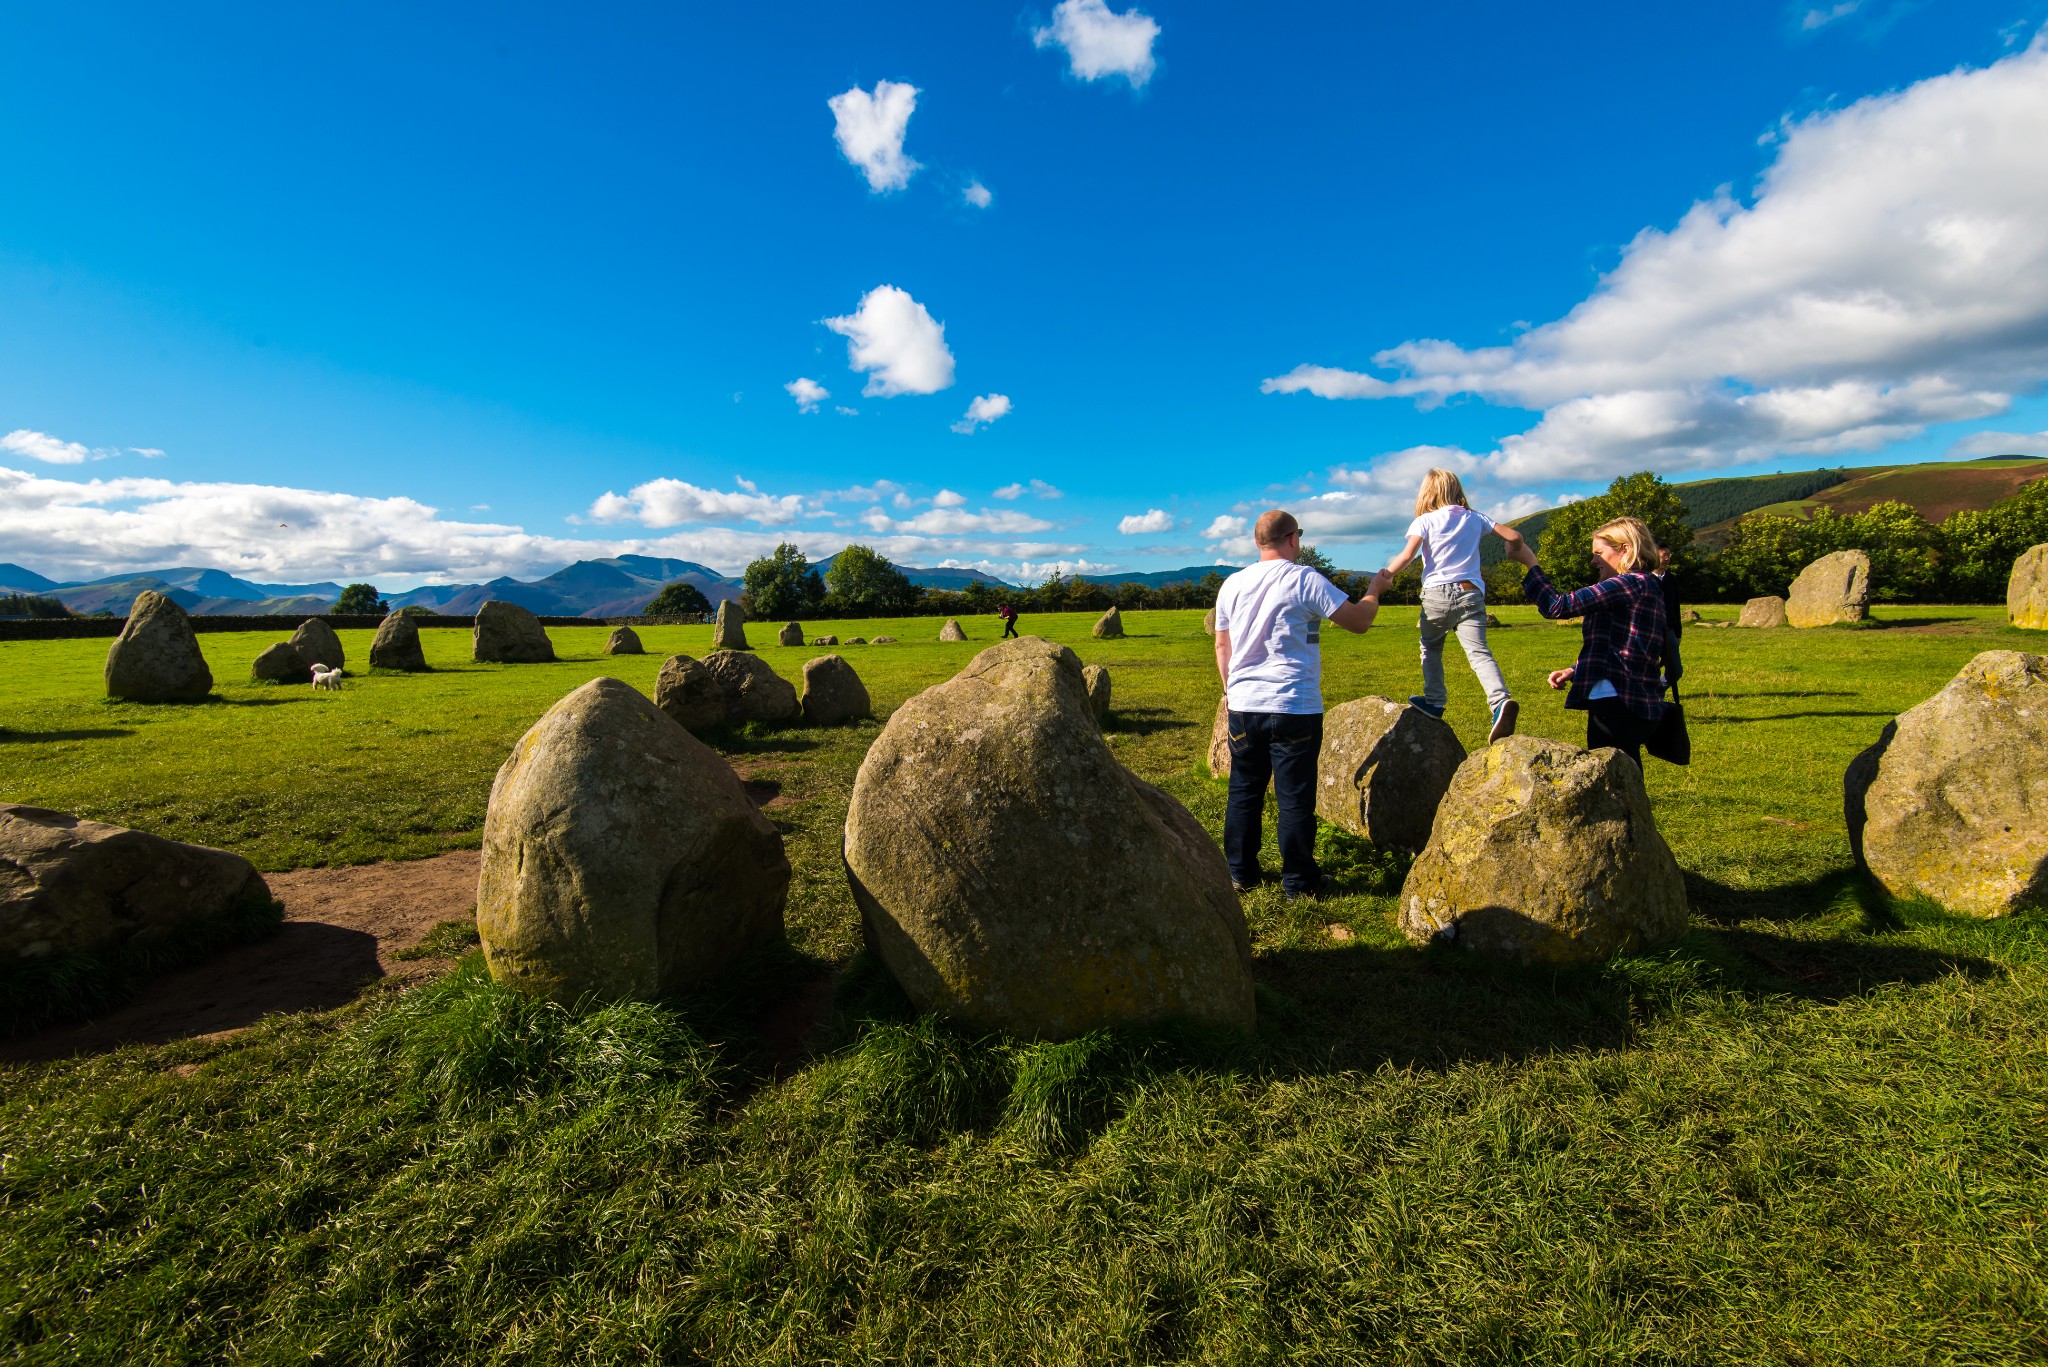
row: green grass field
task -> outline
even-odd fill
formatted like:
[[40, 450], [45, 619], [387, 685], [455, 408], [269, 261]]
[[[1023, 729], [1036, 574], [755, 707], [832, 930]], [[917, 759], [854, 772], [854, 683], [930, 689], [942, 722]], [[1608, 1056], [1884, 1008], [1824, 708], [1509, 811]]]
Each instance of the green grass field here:
[[[0, 1347], [19, 1361], [647, 1361], [2039, 1362], [2047, 1358], [2048, 945], [2039, 913], [1987, 924], [1876, 899], [1851, 875], [1840, 811], [1840, 772], [1891, 716], [1933, 693], [1979, 650], [2041, 647], [1992, 608], [1880, 608], [1870, 630], [1688, 632], [1693, 767], [1648, 772], [1657, 819], [1689, 877], [1695, 928], [1678, 946], [1576, 973], [1532, 973], [1403, 943], [1390, 927], [1402, 863], [1326, 830], [1322, 854], [1342, 893], [1316, 905], [1249, 896], [1263, 1019], [1255, 1038], [1112, 1033], [1052, 1046], [973, 1038], [915, 1018], [859, 949], [837, 845], [855, 769], [878, 728], [750, 730], [723, 743], [752, 782], [773, 788], [793, 867], [788, 942], [704, 998], [570, 1015], [495, 992], [472, 955], [451, 978], [243, 1032], [59, 1064], [0, 1067]], [[423, 632], [434, 674], [356, 677], [340, 696], [240, 683], [268, 635], [203, 635], [221, 698], [199, 707], [116, 705], [98, 696], [105, 641], [0, 644], [0, 796], [243, 851], [265, 869], [419, 856], [477, 843], [491, 776], [517, 736], [567, 690], [601, 673], [650, 689], [666, 653], [707, 651], [709, 628], [642, 628], [647, 657], [603, 659], [600, 627], [553, 630], [560, 664], [472, 666], [464, 632]], [[1130, 614], [1128, 640], [1093, 642], [1081, 614], [1024, 621], [1113, 671], [1113, 750], [1220, 833], [1224, 791], [1202, 764], [1217, 687], [1199, 612]], [[970, 619], [968, 645], [939, 645], [932, 618], [813, 626], [904, 643], [845, 648], [883, 713], [962, 666], [997, 630]], [[1493, 642], [1534, 734], [1583, 740], [1541, 674], [1574, 658], [1577, 632], [1511, 608]], [[1325, 642], [1328, 701], [1417, 686], [1411, 610], [1389, 609], [1382, 629]], [[773, 1023], [823, 982], [834, 1004], [793, 1056]], [[1468, 745], [1485, 730], [1477, 686], [1454, 660], [1450, 720]], [[813, 648], [760, 650], [792, 679]]]

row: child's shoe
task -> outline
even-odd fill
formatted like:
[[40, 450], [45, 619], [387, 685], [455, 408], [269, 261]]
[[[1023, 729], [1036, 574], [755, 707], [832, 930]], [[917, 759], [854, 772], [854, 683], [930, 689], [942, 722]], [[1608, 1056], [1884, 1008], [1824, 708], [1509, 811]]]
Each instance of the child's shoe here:
[[1408, 700], [1409, 705], [1423, 712], [1434, 719], [1441, 720], [1445, 710], [1443, 706], [1433, 704], [1421, 695], [1411, 695]]
[[1490, 744], [1511, 736], [1515, 733], [1519, 709], [1518, 703], [1514, 699], [1510, 698], [1505, 700], [1494, 710], [1492, 726], [1488, 738]]

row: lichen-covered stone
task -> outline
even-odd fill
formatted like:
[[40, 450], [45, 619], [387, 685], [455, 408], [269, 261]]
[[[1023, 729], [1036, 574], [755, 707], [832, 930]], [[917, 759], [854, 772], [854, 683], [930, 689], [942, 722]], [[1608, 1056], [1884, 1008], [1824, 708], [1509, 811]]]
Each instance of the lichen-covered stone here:
[[494, 780], [484, 828], [476, 923], [489, 969], [499, 983], [556, 1001], [648, 999], [696, 987], [781, 931], [790, 871], [779, 833], [752, 803], [728, 764], [622, 681], [598, 677], [561, 699], [518, 742]]
[[744, 632], [745, 614], [737, 600], [727, 600], [718, 604], [712, 637], [714, 650], [727, 650], [744, 651], [750, 649]]
[[1737, 625], [1743, 627], [1782, 627], [1788, 625], [1786, 599], [1771, 595], [1752, 598], [1746, 602], [1738, 618]]
[[749, 651], [717, 650], [701, 662], [725, 697], [727, 719], [735, 724], [751, 721], [776, 722], [795, 721], [801, 716], [801, 707], [794, 685], [779, 676], [767, 662]]
[[1318, 764], [1317, 815], [1382, 847], [1415, 851], [1428, 843], [1437, 809], [1467, 753], [1450, 726], [1419, 709], [1371, 695], [1341, 704], [1326, 713]]
[[782, 646], [802, 646], [805, 640], [803, 628], [799, 622], [788, 622], [778, 631], [778, 644]]
[[1119, 608], [1111, 605], [1091, 628], [1093, 636], [1100, 639], [1122, 639], [1124, 634], [1123, 622]]
[[968, 639], [964, 631], [956, 619], [948, 619], [942, 626], [938, 639], [943, 642], [963, 642]]
[[1231, 771], [1232, 763], [1229, 741], [1228, 700], [1227, 694], [1220, 698], [1214, 716], [1207, 757], [1211, 774], [1220, 778], [1227, 778]]
[[801, 713], [806, 724], [816, 726], [834, 725], [844, 721], [868, 717], [873, 714], [869, 694], [853, 667], [839, 655], [833, 654], [809, 660], [803, 667], [803, 688], [800, 699]]
[[2009, 580], [2007, 602], [2010, 623], [2015, 627], [2036, 630], [2048, 630], [2048, 543], [2032, 547], [2016, 558]]
[[645, 653], [643, 645], [637, 634], [631, 626], [622, 625], [613, 630], [608, 636], [603, 652], [608, 655], [640, 655]]
[[183, 923], [216, 917], [236, 909], [250, 898], [269, 898], [267, 885], [246, 858], [230, 852], [172, 841], [136, 830], [85, 820], [61, 812], [0, 802], [0, 969], [24, 959], [53, 955], [101, 953], [131, 941], [146, 943]]
[[1422, 942], [1447, 931], [1453, 944], [1525, 962], [1563, 964], [1593, 961], [1669, 941], [1685, 931], [1687, 910], [1682, 874], [1653, 821], [1640, 770], [1616, 749], [1592, 750], [1518, 734], [1468, 756], [1439, 806], [1428, 844], [1409, 872], [1400, 896], [1400, 925], [1411, 940]]
[[372, 643], [369, 656], [370, 667], [409, 672], [422, 672], [428, 670], [418, 629], [411, 617], [399, 611], [393, 611], [382, 621]]
[[1221, 851], [1175, 799], [1135, 777], [1113, 758], [1090, 714], [1079, 662], [1070, 649], [1026, 636], [984, 649], [959, 675], [912, 698], [895, 712], [861, 764], [849, 809], [843, 853], [870, 944], [915, 1004], [976, 1028], [1035, 1038], [1066, 1038], [1105, 1026], [1179, 1018], [1232, 1027], [1250, 1026], [1255, 1014], [1247, 931]]
[[654, 702], [662, 712], [692, 733], [726, 724], [729, 720], [727, 696], [720, 682], [703, 663], [687, 655], [676, 655], [666, 659], [658, 672]]
[[507, 602], [492, 600], [481, 605], [476, 615], [473, 632], [473, 659], [478, 662], [535, 663], [553, 662], [556, 658], [552, 643], [537, 617], [526, 608]]
[[275, 642], [258, 655], [251, 667], [252, 681], [296, 684], [311, 683], [311, 666], [289, 642]]
[[198, 701], [208, 696], [214, 681], [187, 615], [173, 600], [154, 591], [145, 591], [136, 598], [121, 633], [110, 646], [103, 676], [108, 697], [139, 702]]
[[1203, 619], [1204, 632], [1214, 637], [1216, 630], [1215, 611], [1213, 607], [1205, 611]]
[[1788, 623], [1797, 629], [1868, 620], [1871, 589], [1869, 556], [1861, 550], [1843, 550], [1818, 558], [1803, 569], [1789, 588], [1785, 611]]
[[1992, 650], [1975, 656], [1941, 691], [1888, 723], [1877, 742], [1851, 762], [1844, 779], [1845, 810], [1852, 853], [1894, 895], [1922, 895], [1958, 913], [1991, 918], [2048, 903], [2048, 656]]
[[1083, 678], [1089, 704], [1098, 726], [1106, 721], [1111, 707], [1112, 683], [1109, 671], [1099, 664], [1088, 664], [1083, 669]]
[[345, 669], [346, 658], [344, 649], [338, 635], [328, 623], [318, 618], [308, 618], [300, 624], [290, 639], [290, 643], [309, 667], [316, 664], [331, 670]]

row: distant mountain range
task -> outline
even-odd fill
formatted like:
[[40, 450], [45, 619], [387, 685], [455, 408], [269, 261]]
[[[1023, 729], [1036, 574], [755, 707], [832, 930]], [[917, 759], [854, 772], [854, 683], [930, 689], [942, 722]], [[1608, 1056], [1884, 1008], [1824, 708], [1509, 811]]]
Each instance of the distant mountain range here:
[[[443, 614], [470, 615], [487, 600], [510, 601], [545, 616], [634, 616], [668, 583], [680, 581], [695, 585], [713, 604], [739, 597], [743, 580], [686, 560], [628, 555], [576, 562], [534, 582], [503, 577], [484, 583], [432, 585], [383, 596], [392, 607], [418, 605]], [[0, 591], [52, 596], [80, 615], [104, 611], [123, 615], [138, 594], [148, 589], [164, 594], [191, 613], [202, 615], [308, 615], [331, 610], [343, 587], [335, 582], [264, 585], [216, 569], [181, 568], [115, 575], [89, 581], [59, 582], [15, 564], [0, 563]], [[975, 582], [1015, 587], [976, 569], [901, 567], [908, 578], [920, 586], [958, 591]], [[1097, 583], [1139, 582], [1154, 586], [1198, 580], [1213, 571], [1228, 575], [1236, 566], [1203, 566], [1146, 574], [1082, 576]], [[815, 565], [822, 574], [833, 562], [829, 556]]]

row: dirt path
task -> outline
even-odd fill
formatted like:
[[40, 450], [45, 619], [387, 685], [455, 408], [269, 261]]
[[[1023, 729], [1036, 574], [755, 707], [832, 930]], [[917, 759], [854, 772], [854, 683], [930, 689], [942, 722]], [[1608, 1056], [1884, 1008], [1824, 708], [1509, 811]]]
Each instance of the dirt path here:
[[393, 955], [416, 945], [439, 922], [468, 918], [474, 910], [480, 851], [455, 851], [430, 859], [265, 875], [268, 886], [285, 907], [285, 922], [277, 934], [151, 983], [126, 1005], [91, 1021], [0, 1043], [0, 1062], [34, 1061], [104, 1052], [128, 1043], [154, 1043], [231, 1033], [273, 1013], [331, 1009], [352, 999], [366, 984], [381, 979], [418, 981], [448, 970], [449, 959], [398, 960]]

